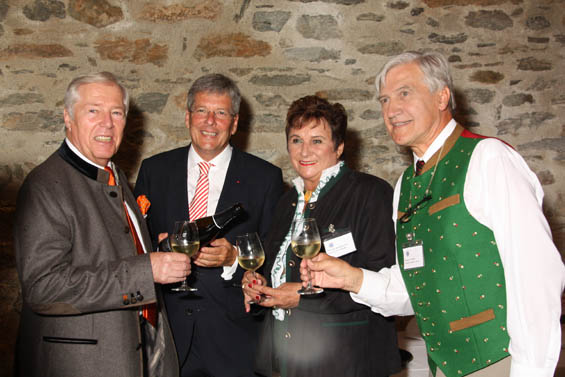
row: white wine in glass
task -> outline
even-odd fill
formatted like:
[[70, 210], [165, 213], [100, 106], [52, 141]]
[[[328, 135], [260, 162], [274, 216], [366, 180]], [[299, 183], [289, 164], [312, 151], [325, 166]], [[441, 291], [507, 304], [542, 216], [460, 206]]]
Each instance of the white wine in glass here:
[[241, 267], [246, 270], [254, 272], [263, 265], [265, 258], [264, 256], [260, 257], [252, 256], [253, 257], [245, 256], [239, 256], [238, 258], [238, 262]]
[[191, 257], [195, 255], [198, 252], [200, 245], [199, 241], [193, 242], [187, 242], [183, 240], [171, 240], [171, 247], [173, 252], [183, 253]]
[[[321, 246], [321, 239], [315, 218], [305, 218], [297, 220], [292, 223], [291, 234], [291, 248], [296, 256], [303, 259], [310, 259], [314, 257], [319, 253]], [[309, 280], [306, 288], [302, 288], [297, 292], [302, 295], [309, 295], [318, 294], [323, 292], [323, 288], [314, 288]], [[308, 272], [310, 274], [309, 269]]]
[[291, 247], [295, 255], [303, 259], [310, 259], [314, 257], [319, 253], [321, 246], [321, 242], [303, 243], [296, 242], [292, 241], [291, 243]]
[[[255, 278], [255, 271], [263, 265], [265, 258], [265, 254], [259, 237], [257, 233], [253, 232], [236, 237], [236, 247], [238, 251], [238, 264], [244, 269], [253, 272]], [[251, 304], [255, 304], [259, 302], [261, 298], [258, 301], [252, 300], [247, 303]]]
[[[183, 253], [191, 257], [195, 255], [199, 250], [200, 244], [197, 225], [193, 222], [185, 221], [177, 221], [173, 232], [169, 237], [170, 245], [173, 252]], [[172, 291], [179, 292], [192, 292], [197, 291], [197, 288], [190, 287], [185, 279], [180, 286], [171, 288]]]

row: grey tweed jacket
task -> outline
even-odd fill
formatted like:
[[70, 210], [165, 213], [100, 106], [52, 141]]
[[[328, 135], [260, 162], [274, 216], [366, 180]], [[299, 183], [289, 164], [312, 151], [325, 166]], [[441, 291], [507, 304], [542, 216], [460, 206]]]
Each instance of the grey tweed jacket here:
[[[18, 194], [14, 232], [16, 263], [23, 294], [23, 304], [16, 353], [16, 375], [29, 377], [38, 376], [124, 376], [178, 376], [178, 366], [174, 344], [160, 295], [160, 287], [154, 283], [149, 255], [137, 255], [123, 207], [124, 199], [134, 211], [141, 228], [139, 236], [148, 250], [152, 250], [147, 228], [123, 172], [118, 172], [118, 186], [107, 186], [108, 173], [81, 160], [64, 142], [60, 149], [29, 173]], [[158, 325], [156, 329], [140, 320], [139, 311], [141, 305], [157, 302], [159, 308]]]

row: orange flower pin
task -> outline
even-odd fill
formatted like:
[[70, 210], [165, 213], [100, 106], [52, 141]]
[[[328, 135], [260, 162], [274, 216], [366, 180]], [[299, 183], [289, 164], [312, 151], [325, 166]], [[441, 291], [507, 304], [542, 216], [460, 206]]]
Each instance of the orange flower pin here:
[[151, 204], [147, 197], [145, 195], [141, 195], [137, 197], [137, 203], [143, 216], [145, 217], [148, 211]]

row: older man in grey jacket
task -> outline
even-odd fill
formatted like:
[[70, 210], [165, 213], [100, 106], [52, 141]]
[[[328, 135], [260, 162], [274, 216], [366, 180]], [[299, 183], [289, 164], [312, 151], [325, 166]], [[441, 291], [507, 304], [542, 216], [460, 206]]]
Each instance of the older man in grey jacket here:
[[182, 281], [190, 271], [189, 257], [176, 253], [152, 253], [148, 230], [124, 174], [109, 160], [117, 152], [122, 138], [128, 106], [128, 94], [112, 74], [103, 72], [77, 78], [71, 82], [66, 92], [64, 113], [66, 139], [58, 150], [29, 174], [19, 191], [14, 232], [17, 267], [22, 288], [23, 303], [16, 355], [16, 374], [20, 376], [124, 376], [178, 376], [178, 365], [171, 333], [160, 297], [159, 284]]

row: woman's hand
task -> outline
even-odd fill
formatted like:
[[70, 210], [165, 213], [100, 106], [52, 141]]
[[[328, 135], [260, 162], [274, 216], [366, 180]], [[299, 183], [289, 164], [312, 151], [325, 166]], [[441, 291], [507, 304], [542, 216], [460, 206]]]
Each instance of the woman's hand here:
[[246, 312], [250, 312], [250, 301], [257, 301], [261, 300], [261, 292], [256, 289], [259, 287], [266, 286], [267, 282], [264, 276], [258, 273], [254, 273], [250, 271], [246, 271], [243, 276], [242, 281], [242, 287], [244, 295], [244, 303]]
[[297, 292], [301, 287], [301, 283], [292, 282], [294, 283], [285, 283], [275, 289], [267, 286], [257, 286], [256, 289], [265, 296], [258, 304], [264, 307], [277, 308], [285, 309], [297, 307], [299, 304], [300, 296]]
[[363, 279], [363, 273], [361, 269], [353, 267], [346, 262], [338, 258], [332, 257], [324, 253], [320, 253], [312, 259], [303, 259], [300, 266], [301, 279], [305, 287], [310, 279], [312, 284], [324, 288], [337, 288], [352, 292], [357, 293], [361, 287]]

